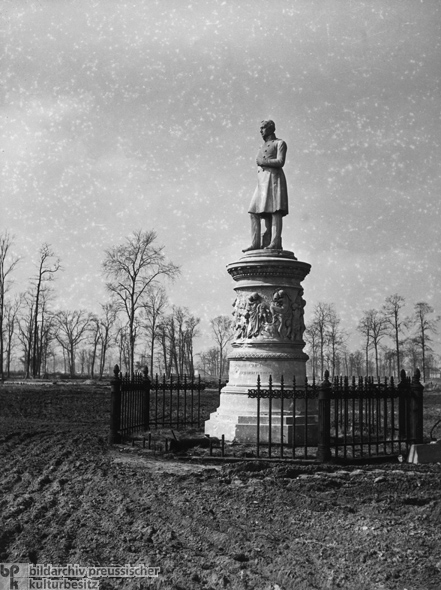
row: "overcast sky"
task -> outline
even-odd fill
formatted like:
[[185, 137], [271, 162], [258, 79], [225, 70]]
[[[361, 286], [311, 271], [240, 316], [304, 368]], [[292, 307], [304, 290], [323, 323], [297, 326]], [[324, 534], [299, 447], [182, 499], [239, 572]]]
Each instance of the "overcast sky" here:
[[100, 269], [105, 249], [121, 242], [135, 229], [155, 230], [168, 258], [181, 266], [182, 276], [169, 291], [171, 303], [186, 306], [204, 321], [232, 310], [234, 283], [224, 267], [238, 258], [250, 239], [248, 206], [257, 181], [255, 157], [260, 144], [259, 125], [263, 118], [274, 118], [277, 133], [288, 145], [286, 168], [291, 213], [284, 220], [284, 246], [313, 268], [304, 282], [307, 320], [318, 300], [334, 303], [348, 329], [354, 329], [364, 309], [380, 308], [387, 296], [397, 292], [406, 298], [409, 314], [413, 304], [424, 299], [441, 314], [440, 258], [440, 70], [441, 5], [438, 0], [157, 0], [114, 1], [110, 0], [2, 0], [2, 172], [0, 229], [15, 235], [15, 251], [23, 257], [15, 288], [23, 291], [39, 246], [49, 241], [65, 268], [55, 284], [59, 307], [97, 310], [107, 297]]

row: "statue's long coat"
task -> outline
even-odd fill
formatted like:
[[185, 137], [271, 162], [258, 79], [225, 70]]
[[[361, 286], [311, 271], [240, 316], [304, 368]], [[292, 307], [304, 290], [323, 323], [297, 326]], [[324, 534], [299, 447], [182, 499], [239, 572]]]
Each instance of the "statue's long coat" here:
[[275, 138], [265, 142], [260, 149], [257, 155], [257, 159], [265, 157], [268, 165], [262, 166], [258, 166], [258, 184], [252, 198], [248, 212], [254, 214], [265, 216], [275, 213], [280, 213], [284, 216], [288, 214], [288, 198], [286, 178], [283, 171], [286, 156], [287, 146], [283, 140]]

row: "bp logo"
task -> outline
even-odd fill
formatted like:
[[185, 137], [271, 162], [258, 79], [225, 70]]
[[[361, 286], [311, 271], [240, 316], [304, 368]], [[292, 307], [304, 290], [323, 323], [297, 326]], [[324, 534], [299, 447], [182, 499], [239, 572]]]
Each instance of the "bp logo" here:
[[0, 566], [0, 590], [29, 590], [29, 564], [17, 563], [2, 563]]

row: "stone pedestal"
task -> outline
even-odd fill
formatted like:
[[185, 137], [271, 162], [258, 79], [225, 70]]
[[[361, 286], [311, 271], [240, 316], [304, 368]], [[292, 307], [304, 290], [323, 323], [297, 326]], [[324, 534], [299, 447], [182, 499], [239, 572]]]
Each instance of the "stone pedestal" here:
[[[256, 388], [257, 379], [260, 375], [262, 388], [266, 388], [271, 375], [274, 387], [278, 389], [282, 375], [286, 388], [290, 388], [294, 377], [298, 387], [303, 387], [305, 381], [307, 355], [303, 352], [304, 314], [305, 304], [301, 282], [310, 271], [310, 265], [297, 260], [292, 252], [279, 250], [252, 250], [237, 261], [228, 265], [227, 270], [236, 282], [236, 298], [233, 311], [235, 336], [233, 343], [233, 351], [229, 354], [230, 365], [228, 385], [222, 389], [219, 408], [205, 424], [205, 432], [213, 436], [225, 435], [226, 440], [235, 439], [244, 442], [253, 442], [252, 430], [257, 428], [257, 399], [248, 398], [248, 390]], [[280, 418], [280, 400], [272, 400], [274, 441], [276, 442], [278, 427], [280, 440], [281, 420], [294, 420], [286, 399], [284, 405], [284, 416]], [[268, 415], [268, 400], [261, 399], [261, 425]], [[296, 415], [296, 437], [301, 436], [301, 404], [297, 403], [300, 411]], [[308, 424], [316, 422], [316, 417], [311, 414], [308, 419]], [[289, 437], [289, 428], [284, 428], [283, 432]]]

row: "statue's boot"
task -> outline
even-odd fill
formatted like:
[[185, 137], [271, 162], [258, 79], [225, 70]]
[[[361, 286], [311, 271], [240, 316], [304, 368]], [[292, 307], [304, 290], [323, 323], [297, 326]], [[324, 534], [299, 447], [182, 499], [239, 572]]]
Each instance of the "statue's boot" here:
[[271, 241], [272, 231], [272, 218], [270, 217], [265, 217], [265, 232], [263, 233], [262, 240], [262, 248], [266, 248], [270, 245]]
[[251, 222], [251, 234], [252, 242], [250, 246], [241, 251], [245, 252], [252, 250], [256, 250], [261, 248], [261, 226], [260, 217], [254, 214], [250, 214]]
[[272, 239], [270, 244], [265, 249], [277, 249], [282, 250], [282, 241], [281, 237], [282, 231], [282, 214], [278, 213], [272, 214]]

